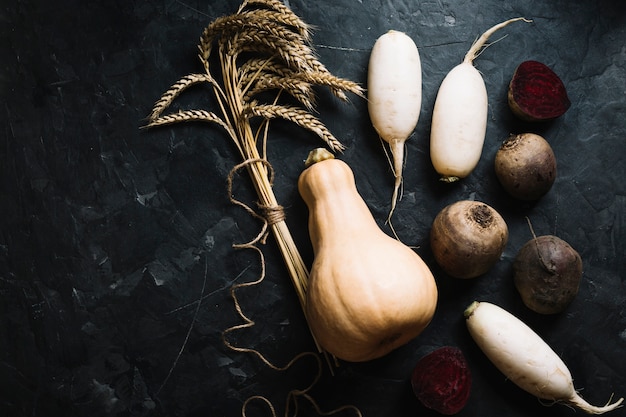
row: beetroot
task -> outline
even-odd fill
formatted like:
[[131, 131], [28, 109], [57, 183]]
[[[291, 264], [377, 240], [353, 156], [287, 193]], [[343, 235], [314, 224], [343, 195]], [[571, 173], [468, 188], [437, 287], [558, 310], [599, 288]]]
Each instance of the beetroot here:
[[557, 167], [555, 155], [549, 143], [541, 136], [534, 133], [521, 133], [523, 134], [512, 135], [504, 141], [496, 153], [494, 164], [496, 176], [503, 187], [511, 196], [523, 200], [537, 200], [548, 192], [556, 179]]
[[466, 404], [470, 394], [471, 384], [471, 373], [464, 355], [458, 347], [444, 346], [421, 358], [417, 363], [412, 373], [411, 380], [412, 389], [419, 401], [426, 407], [445, 415], [452, 415], [458, 413]]
[[523, 120], [532, 122], [549, 120], [559, 117], [567, 111], [571, 104], [564, 85], [562, 81], [554, 71], [544, 64], [536, 61], [525, 61], [518, 66], [509, 85], [508, 94], [508, 103], [514, 114]]
[[564, 311], [577, 295], [583, 272], [582, 260], [578, 252], [562, 239], [552, 235], [545, 235], [532, 238], [518, 252], [513, 263], [514, 283], [525, 305], [532, 310], [541, 314], [555, 314]]

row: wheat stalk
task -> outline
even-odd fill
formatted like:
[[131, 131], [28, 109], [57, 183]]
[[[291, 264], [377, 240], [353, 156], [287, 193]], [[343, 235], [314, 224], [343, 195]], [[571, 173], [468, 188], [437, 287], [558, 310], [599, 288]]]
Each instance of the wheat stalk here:
[[[148, 118], [147, 128], [182, 122], [202, 122], [215, 123], [223, 128], [236, 146], [243, 160], [241, 167], [247, 169], [254, 185], [265, 222], [262, 234], [269, 229], [275, 237], [303, 310], [309, 274], [285, 221], [283, 212], [274, 195], [266, 155], [267, 131], [269, 120], [280, 117], [316, 134], [334, 151], [342, 151], [345, 147], [312, 113], [315, 103], [314, 86], [326, 86], [335, 96], [347, 101], [346, 91], [363, 97], [363, 89], [354, 82], [334, 76], [317, 58], [310, 44], [310, 27], [279, 0], [245, 0], [235, 14], [214, 20], [202, 32], [199, 43], [199, 57], [205, 72], [201, 74], [190, 74], [180, 79], [167, 90], [155, 104]], [[199, 109], [183, 110], [169, 114], [163, 114], [183, 91], [202, 83], [210, 85], [218, 110], [211, 111]], [[284, 92], [302, 103], [302, 108], [281, 104], [280, 97]], [[276, 96], [267, 103], [259, 102], [261, 93], [276, 90]], [[213, 73], [211, 66], [218, 63], [220, 68]], [[221, 80], [214, 78], [213, 74], [221, 74]], [[262, 121], [258, 123], [252, 121], [260, 117]], [[253, 245], [261, 240], [258, 236]]]

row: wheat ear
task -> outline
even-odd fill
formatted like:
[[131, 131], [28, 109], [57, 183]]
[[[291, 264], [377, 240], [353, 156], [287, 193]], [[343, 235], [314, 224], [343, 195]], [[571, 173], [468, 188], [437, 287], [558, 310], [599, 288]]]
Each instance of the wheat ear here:
[[285, 19], [290, 21], [289, 25], [295, 27], [306, 39], [310, 39], [310, 32], [313, 27], [302, 20], [287, 6], [281, 0], [244, 0], [239, 9], [238, 13], [243, 12], [245, 9], [256, 6], [261, 6], [276, 12], [284, 17]]
[[150, 121], [157, 119], [168, 106], [185, 90], [194, 85], [204, 82], [211, 82], [212, 78], [206, 74], [189, 74], [179, 80], [166, 91], [154, 105], [151, 113], [147, 119]]
[[290, 121], [316, 134], [335, 152], [341, 152], [346, 148], [325, 126], [321, 121], [311, 114], [303, 109], [289, 106], [253, 104], [244, 108], [244, 115], [253, 116], [259, 116], [267, 119], [280, 118]]

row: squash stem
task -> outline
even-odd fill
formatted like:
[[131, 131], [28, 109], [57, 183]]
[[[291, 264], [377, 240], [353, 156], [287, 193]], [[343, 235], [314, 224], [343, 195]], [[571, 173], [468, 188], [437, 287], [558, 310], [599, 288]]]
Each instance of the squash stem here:
[[308, 167], [318, 162], [329, 159], [334, 159], [334, 155], [331, 152], [324, 148], [316, 148], [309, 152], [307, 159], [305, 161], [305, 167]]

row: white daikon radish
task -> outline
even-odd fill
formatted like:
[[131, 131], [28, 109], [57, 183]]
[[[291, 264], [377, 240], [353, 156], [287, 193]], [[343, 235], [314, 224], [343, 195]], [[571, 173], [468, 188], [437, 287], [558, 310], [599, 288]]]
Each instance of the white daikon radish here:
[[515, 316], [498, 306], [487, 302], [473, 302], [464, 312], [468, 329], [472, 337], [480, 348], [496, 367], [510, 380], [524, 390], [541, 399], [576, 407], [590, 414], [601, 414], [618, 408], [623, 401], [623, 398], [603, 406], [592, 406], [576, 393], [570, 371], [561, 359], [537, 333]]
[[530, 21], [520, 17], [508, 20], [491, 27], [474, 42], [464, 58], [463, 62], [452, 69], [443, 80], [438, 92], [433, 109], [430, 143], [430, 149], [431, 161], [435, 169], [441, 176], [441, 181], [454, 182], [469, 175], [477, 165], [481, 155], [486, 132], [488, 111], [488, 99], [486, 87], [482, 76], [477, 69], [473, 66], [473, 62], [491, 35], [498, 30], [511, 23], [519, 20]]
[[369, 60], [367, 89], [368, 93], [368, 109], [371, 121], [375, 129], [381, 138], [389, 144], [395, 181], [388, 221], [390, 220], [396, 205], [403, 176], [404, 151], [405, 143], [416, 127], [420, 115], [422, 96], [422, 84], [421, 61], [417, 46], [408, 35], [400, 31], [390, 30], [378, 38], [373, 47]]

